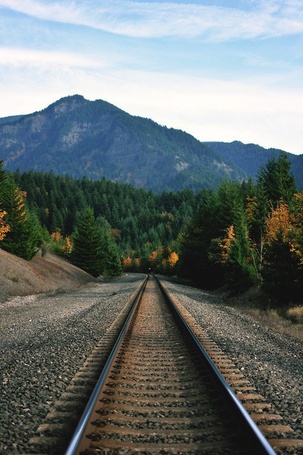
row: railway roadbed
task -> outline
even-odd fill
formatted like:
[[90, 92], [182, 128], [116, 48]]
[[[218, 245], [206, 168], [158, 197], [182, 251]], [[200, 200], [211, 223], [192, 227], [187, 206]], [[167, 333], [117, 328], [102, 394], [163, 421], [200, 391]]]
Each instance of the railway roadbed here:
[[[3, 376], [1, 380], [1, 418], [0, 454], [42, 453], [32, 441], [47, 430], [46, 416], [54, 415], [58, 402], [81, 389], [80, 385], [85, 377], [85, 373], [81, 370], [100, 341], [108, 336], [118, 316], [123, 313], [126, 303], [143, 278], [142, 276], [129, 275], [109, 283], [88, 286], [74, 293], [70, 293], [28, 297], [9, 301], [1, 305], [1, 369]], [[220, 298], [196, 289], [168, 283], [166, 284], [174, 295], [214, 339], [218, 345], [233, 361], [257, 391], [266, 395], [266, 402], [272, 400], [272, 414], [276, 414], [277, 404], [280, 404], [279, 413], [285, 422], [294, 428], [293, 434], [294, 438], [302, 437], [302, 345], [295, 340], [271, 333], [259, 323], [257, 328], [251, 319], [237, 312], [229, 310], [220, 302]], [[103, 352], [105, 348], [100, 343], [99, 349]], [[77, 383], [73, 381], [78, 372]], [[295, 453], [302, 453], [298, 447]], [[51, 448], [43, 453], [51, 453]], [[244, 338], [245, 343], [239, 346]], [[286, 404], [283, 411], [283, 400]], [[270, 371], [275, 372], [270, 377]], [[189, 439], [195, 439], [189, 434]]]
[[141, 273], [118, 278], [108, 282], [92, 283], [72, 292], [58, 292], [13, 298], [0, 304], [0, 417], [0, 455], [15, 455], [33, 452], [33, 448], [29, 442], [37, 433], [37, 428], [54, 409], [54, 405], [66, 390], [70, 382], [92, 351], [99, 340], [105, 337], [109, 329], [122, 311], [132, 295], [145, 277]]

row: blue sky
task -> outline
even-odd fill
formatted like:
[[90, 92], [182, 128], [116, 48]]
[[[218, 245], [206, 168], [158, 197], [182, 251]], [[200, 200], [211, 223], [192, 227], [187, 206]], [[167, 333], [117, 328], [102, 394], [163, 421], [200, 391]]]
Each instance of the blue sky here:
[[150, 118], [163, 125], [184, 130], [202, 141], [227, 141], [240, 140], [245, 143], [255, 143], [267, 148], [274, 147], [298, 154], [303, 154], [303, 0], [176, 0], [172, 1], [114, 0], [0, 0], [0, 117], [38, 111], [65, 95], [80, 94], [89, 100], [103, 99], [132, 114]]

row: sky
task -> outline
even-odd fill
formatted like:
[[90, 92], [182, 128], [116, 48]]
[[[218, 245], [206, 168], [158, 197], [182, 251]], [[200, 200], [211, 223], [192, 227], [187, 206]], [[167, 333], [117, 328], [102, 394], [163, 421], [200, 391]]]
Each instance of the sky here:
[[162, 125], [186, 131], [202, 141], [214, 141], [254, 143], [267, 148], [274, 147], [296, 154], [303, 154], [303, 0], [173, 0], [169, 1], [151, 0], [0, 0], [0, 117], [30, 113], [41, 110], [64, 96], [79, 94], [90, 100], [102, 99], [133, 115], [149, 118]]

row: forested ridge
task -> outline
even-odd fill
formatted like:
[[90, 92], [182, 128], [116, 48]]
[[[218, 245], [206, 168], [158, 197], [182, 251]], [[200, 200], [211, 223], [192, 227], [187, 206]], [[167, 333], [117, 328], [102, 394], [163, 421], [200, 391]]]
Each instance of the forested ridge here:
[[[67, 175], [76, 179], [80, 179], [85, 176], [90, 180], [99, 180], [103, 177], [118, 183], [129, 183], [138, 188], [146, 188], [159, 193], [165, 190], [177, 192], [183, 189], [191, 189], [195, 192], [205, 189], [218, 188], [222, 179], [230, 179], [240, 182], [251, 177], [255, 179], [259, 168], [272, 158], [276, 159], [282, 151], [272, 149], [268, 150], [254, 144], [246, 144], [236, 141], [229, 144], [215, 142], [205, 143], [198, 140], [186, 132], [160, 125], [150, 119], [133, 116], [113, 105], [102, 100], [89, 101], [78, 95], [62, 98], [41, 111], [22, 116], [16, 116], [0, 119], [0, 156], [5, 170], [26, 172], [33, 170], [43, 172], [52, 172], [56, 175]], [[303, 155], [287, 154], [299, 188], [303, 190]]]
[[154, 193], [145, 189], [138, 189], [129, 184], [114, 183], [104, 178], [100, 180], [79, 179], [34, 171], [9, 173], [1, 168], [0, 179], [0, 247], [29, 261], [40, 248], [45, 253], [52, 251], [62, 255], [94, 276], [103, 274], [113, 276], [126, 271], [152, 271], [178, 276], [205, 288], [216, 288], [226, 284], [237, 293], [259, 283], [277, 302], [300, 302], [303, 283], [303, 193], [298, 191], [288, 158], [284, 153], [277, 158], [269, 160], [259, 171], [256, 181], [250, 180], [240, 183], [225, 179], [217, 189], [204, 189], [197, 193], [187, 189], [177, 192]]

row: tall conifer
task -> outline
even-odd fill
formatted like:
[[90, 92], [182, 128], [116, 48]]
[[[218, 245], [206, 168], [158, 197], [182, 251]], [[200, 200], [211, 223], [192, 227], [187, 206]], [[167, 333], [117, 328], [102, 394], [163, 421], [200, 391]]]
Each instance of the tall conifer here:
[[103, 273], [102, 242], [102, 234], [100, 226], [96, 222], [92, 208], [88, 208], [80, 214], [73, 237], [73, 249], [71, 255], [71, 260], [73, 264], [95, 277], [97, 277]]

